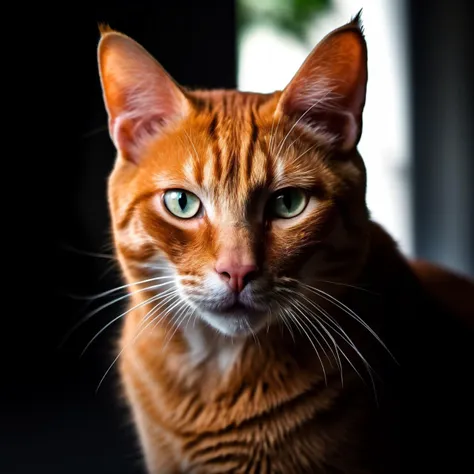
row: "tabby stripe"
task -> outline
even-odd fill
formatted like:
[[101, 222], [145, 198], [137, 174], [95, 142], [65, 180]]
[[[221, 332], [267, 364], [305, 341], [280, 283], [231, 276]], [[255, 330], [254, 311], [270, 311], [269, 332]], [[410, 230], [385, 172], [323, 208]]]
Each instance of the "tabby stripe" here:
[[156, 255], [157, 251], [156, 247], [152, 243], [141, 245], [139, 249], [135, 250], [136, 249], [131, 248], [127, 245], [120, 245], [119, 249], [122, 255], [128, 260], [142, 263], [149, 260]]
[[260, 458], [251, 466], [252, 470], [251, 472], [254, 474], [271, 474], [271, 465], [270, 460], [268, 456], [263, 456]]
[[227, 116], [228, 112], [228, 106], [227, 102], [228, 100], [228, 96], [227, 94], [222, 96], [222, 114], [225, 118]]
[[233, 393], [230, 401], [229, 402], [229, 407], [230, 407], [234, 406], [237, 402], [247, 390], [252, 390], [252, 392], [249, 397], [249, 399], [253, 398], [254, 393], [253, 392], [252, 387], [250, 387], [244, 380], [240, 385], [238, 389]]
[[[199, 436], [191, 440], [184, 443], [183, 449], [187, 451], [191, 451], [190, 455], [192, 459], [197, 456], [201, 455], [205, 455], [207, 452], [211, 452], [217, 449], [231, 448], [236, 450], [241, 449], [248, 449], [248, 442], [233, 438], [233, 439], [221, 440], [216, 441], [210, 438], [202, 440]], [[199, 443], [206, 444], [203, 446], [198, 446]]]
[[216, 139], [216, 130], [218, 119], [216, 112], [213, 116], [208, 128], [208, 134], [211, 139], [214, 140]]
[[129, 224], [132, 218], [136, 208], [143, 202], [150, 199], [156, 195], [156, 191], [149, 191], [140, 195], [131, 202], [125, 211], [123, 218], [118, 222], [117, 226], [119, 230], [125, 229]]
[[250, 139], [247, 151], [245, 168], [246, 170], [246, 177], [249, 181], [251, 176], [252, 170], [252, 160], [255, 152], [255, 148], [259, 133], [259, 129], [256, 123], [255, 118], [253, 111], [250, 111], [251, 132]]
[[228, 95], [228, 109], [230, 109], [230, 115], [236, 117], [234, 118], [239, 118], [236, 116], [236, 112], [240, 112], [240, 108], [235, 106], [236, 101], [237, 97], [237, 94], [233, 93]]
[[205, 101], [206, 113], [210, 114], [212, 111], [212, 102], [208, 99]]
[[252, 470], [248, 473], [251, 474], [262, 474], [263, 470], [261, 465], [262, 463], [261, 459], [257, 459], [257, 460], [251, 467]]
[[[310, 390], [300, 394], [294, 398], [283, 403], [275, 406], [271, 409], [241, 422], [242, 423], [231, 423], [222, 429], [214, 431], [204, 431], [194, 437], [193, 441], [188, 443], [191, 447], [207, 440], [215, 439], [215, 442], [218, 442], [218, 438], [230, 433], [241, 433], [245, 430], [251, 430], [259, 426], [264, 426], [277, 418], [284, 417], [289, 413], [291, 413], [300, 405], [306, 404], [307, 401], [314, 398], [316, 394], [319, 396], [325, 391], [330, 389], [330, 382], [334, 381], [335, 383], [340, 382], [340, 375], [338, 371], [332, 374], [328, 374], [328, 385], [322, 380], [314, 384]], [[317, 414], [321, 417], [322, 411]], [[290, 428], [292, 431], [296, 426]], [[332, 408], [327, 408], [328, 412]]]
[[222, 172], [221, 161], [221, 150], [219, 146], [218, 139], [217, 124], [218, 126], [218, 117], [217, 112], [213, 117], [213, 118], [209, 126], [208, 132], [210, 137], [212, 141], [213, 152], [214, 156], [214, 173], [215, 177], [219, 180]]
[[215, 459], [220, 457], [221, 458], [228, 456], [243, 457], [248, 458], [251, 446], [247, 443], [241, 443], [238, 442], [234, 443], [215, 443], [201, 450], [191, 453], [186, 453], [192, 463], [203, 463], [203, 464], [211, 462]]
[[243, 154], [243, 142], [241, 139], [241, 131], [232, 141], [235, 145], [235, 150], [230, 150], [231, 154], [228, 158], [228, 184], [234, 187], [236, 187], [238, 184], [241, 172], [241, 169], [245, 166]]
[[261, 150], [262, 148], [262, 152], [266, 157], [265, 162], [266, 170], [265, 168], [266, 178], [266, 182], [268, 186], [269, 184], [273, 182], [274, 178], [274, 172], [275, 164], [274, 158], [271, 154], [269, 148], [269, 143], [265, 141], [264, 141], [260, 143]]
[[[214, 465], [220, 465], [218, 466], [232, 464], [234, 468], [238, 468], [242, 464], [248, 462], [248, 453], [235, 454], [231, 453], [224, 453], [220, 454], [215, 452], [212, 457], [208, 459], [201, 462], [203, 464], [211, 468]], [[229, 472], [227, 471], [219, 471], [222, 472]]]
[[199, 400], [199, 395], [194, 395], [189, 401], [186, 407], [183, 411], [181, 415], [182, 419], [186, 420], [186, 422], [190, 423], [196, 420], [203, 411], [205, 407]]
[[235, 149], [229, 148], [229, 155], [227, 156], [225, 161], [227, 165], [223, 171], [222, 177], [223, 179], [223, 185], [227, 185], [230, 189], [235, 181], [236, 176], [238, 176], [239, 168], [238, 152], [237, 148]]

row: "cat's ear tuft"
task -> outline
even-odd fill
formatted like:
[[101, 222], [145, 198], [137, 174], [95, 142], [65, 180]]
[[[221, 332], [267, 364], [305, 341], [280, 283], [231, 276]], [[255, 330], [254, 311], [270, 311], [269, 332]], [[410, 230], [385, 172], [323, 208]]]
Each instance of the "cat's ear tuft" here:
[[362, 34], [364, 33], [364, 30], [362, 21], [362, 17], [363, 9], [361, 8], [358, 12], [351, 20], [350, 24], [351, 24], [359, 28]]
[[344, 151], [350, 150], [356, 146], [360, 138], [362, 130], [362, 114], [365, 103], [367, 79], [367, 51], [359, 13], [352, 21], [328, 34], [313, 50], [283, 92], [279, 102], [279, 111], [292, 118], [316, 137], [323, 137], [329, 145]]
[[106, 23], [99, 23], [98, 25], [99, 31], [101, 35], [102, 36], [108, 33], [114, 32], [114, 30]]
[[157, 61], [141, 46], [129, 37], [114, 31], [107, 30], [102, 33], [98, 48], [98, 57], [100, 76], [104, 99], [109, 119], [109, 131], [113, 141], [121, 156], [138, 164], [145, 144], [166, 131], [169, 126], [183, 118], [189, 110], [189, 104], [184, 94], [180, 88]]

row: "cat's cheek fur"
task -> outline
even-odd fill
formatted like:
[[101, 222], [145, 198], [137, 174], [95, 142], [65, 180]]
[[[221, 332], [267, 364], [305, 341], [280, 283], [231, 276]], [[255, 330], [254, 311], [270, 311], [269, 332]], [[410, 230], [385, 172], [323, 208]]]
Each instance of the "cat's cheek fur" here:
[[117, 239], [120, 243], [120, 247], [128, 250], [132, 252], [138, 252], [143, 249], [147, 245], [153, 245], [153, 240], [146, 230], [139, 215], [132, 217], [128, 225], [124, 228], [117, 231]]

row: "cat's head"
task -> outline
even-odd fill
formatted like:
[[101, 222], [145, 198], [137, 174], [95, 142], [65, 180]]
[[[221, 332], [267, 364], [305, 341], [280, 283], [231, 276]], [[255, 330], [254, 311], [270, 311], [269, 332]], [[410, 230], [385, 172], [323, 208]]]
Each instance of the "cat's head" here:
[[101, 81], [108, 113], [110, 134], [118, 152], [117, 161], [109, 182], [109, 196], [117, 254], [127, 279], [132, 282], [145, 281], [158, 292], [167, 291], [203, 320], [221, 332], [229, 335], [248, 334], [297, 311], [293, 298], [296, 292], [307, 295], [325, 281], [348, 281], [360, 270], [366, 249], [368, 217], [365, 201], [365, 169], [356, 148], [361, 133], [367, 78], [367, 57], [365, 41], [357, 18], [325, 37], [315, 48], [285, 89], [271, 94], [259, 94], [230, 91], [191, 91], [180, 87], [143, 48], [125, 35], [112, 31], [103, 32], [98, 51]]

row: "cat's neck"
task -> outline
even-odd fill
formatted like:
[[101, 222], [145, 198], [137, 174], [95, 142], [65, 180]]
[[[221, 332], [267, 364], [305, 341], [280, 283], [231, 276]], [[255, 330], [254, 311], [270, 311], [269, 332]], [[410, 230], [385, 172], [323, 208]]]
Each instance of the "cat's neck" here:
[[212, 364], [219, 374], [227, 372], [241, 354], [247, 341], [247, 337], [230, 337], [219, 333], [199, 319], [191, 325], [184, 325], [181, 330], [181, 334], [187, 344], [190, 362], [195, 366], [208, 363]]

